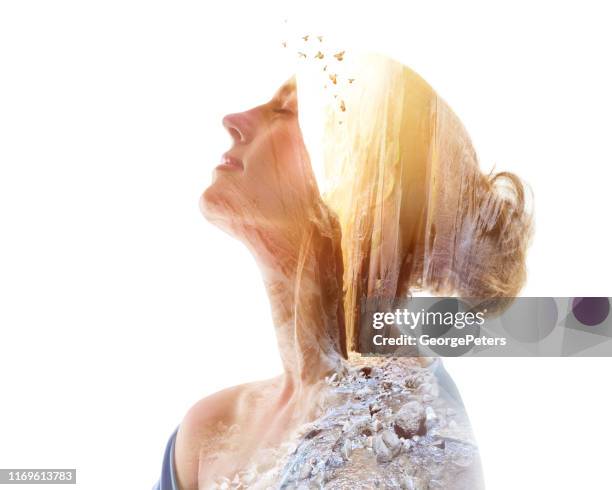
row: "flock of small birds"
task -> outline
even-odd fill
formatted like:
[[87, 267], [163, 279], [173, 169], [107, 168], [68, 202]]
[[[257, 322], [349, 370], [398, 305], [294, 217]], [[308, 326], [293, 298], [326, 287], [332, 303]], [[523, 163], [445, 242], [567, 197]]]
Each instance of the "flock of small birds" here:
[[[327, 73], [327, 79], [329, 82], [324, 85], [325, 90], [330, 86], [338, 86], [340, 76], [336, 73], [328, 73], [329, 67], [327, 63], [322, 66], [322, 71]], [[310, 33], [300, 37], [302, 45], [309, 42], [312, 43], [316, 40], [319, 44], [324, 42], [324, 37], [320, 35], [314, 36], [314, 40]], [[332, 54], [327, 58], [332, 58], [339, 62], [343, 62], [346, 51], [342, 50]], [[315, 54], [311, 56], [312, 59], [320, 61], [326, 59], [326, 54], [321, 49], [317, 49]], [[307, 53], [301, 48], [296, 52], [299, 59], [308, 59], [309, 57]], [[346, 104], [344, 100], [339, 99], [337, 108], [342, 112], [346, 112]], [[285, 40], [281, 44], [283, 48], [289, 48], [289, 42]], [[356, 78], [346, 78], [346, 82], [352, 85]], [[333, 93], [333, 98], [338, 99], [339, 97], [339, 93]], [[283, 22], [287, 23], [287, 19]], [[342, 124], [341, 120], [338, 124]]]

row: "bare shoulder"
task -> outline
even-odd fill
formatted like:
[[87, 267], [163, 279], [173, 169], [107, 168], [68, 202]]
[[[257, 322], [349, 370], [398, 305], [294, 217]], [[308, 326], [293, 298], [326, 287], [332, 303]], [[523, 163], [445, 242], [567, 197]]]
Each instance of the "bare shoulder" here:
[[204, 442], [218, 436], [224, 426], [231, 426], [235, 418], [235, 406], [245, 389], [245, 385], [239, 385], [213, 394], [198, 401], [188, 410], [181, 423], [176, 437], [174, 457], [174, 461], [178, 483], [181, 490], [194, 490], [198, 488], [198, 473], [200, 453]]
[[207, 455], [207, 448], [216, 446], [215, 441], [223, 439], [226, 432], [240, 417], [241, 413], [247, 410], [253, 399], [270, 381], [265, 381], [238, 385], [215, 393], [202, 399], [193, 405], [188, 411], [180, 424], [175, 443], [174, 461], [178, 483], [181, 490], [196, 490], [198, 486], [198, 474], [200, 458]]

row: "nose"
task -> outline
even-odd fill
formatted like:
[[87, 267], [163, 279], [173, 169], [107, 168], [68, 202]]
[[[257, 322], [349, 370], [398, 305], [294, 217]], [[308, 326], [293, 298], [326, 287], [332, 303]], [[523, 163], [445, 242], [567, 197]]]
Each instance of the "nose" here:
[[226, 128], [235, 143], [244, 143], [248, 142], [250, 134], [248, 116], [246, 113], [233, 113], [225, 116], [222, 121], [223, 126]]

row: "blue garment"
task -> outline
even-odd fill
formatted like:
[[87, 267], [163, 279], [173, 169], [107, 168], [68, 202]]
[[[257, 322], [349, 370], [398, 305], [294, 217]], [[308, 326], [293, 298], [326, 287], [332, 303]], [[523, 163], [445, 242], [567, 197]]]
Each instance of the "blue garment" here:
[[166, 446], [166, 447], [163, 459], [161, 477], [160, 479], [153, 488], [153, 490], [179, 490], [178, 483], [176, 482], [176, 478], [174, 464], [174, 450], [178, 428], [178, 426], [171, 436]]
[[[440, 358], [435, 358], [431, 364], [427, 367], [436, 377], [440, 391], [440, 396], [446, 400], [457, 408], [463, 408], [463, 402], [456, 386], [454, 382], [444, 367]], [[174, 449], [178, 427], [171, 436], [167, 444], [164, 455], [162, 467], [161, 478], [153, 488], [153, 490], [180, 490], [176, 478], [174, 464]]]

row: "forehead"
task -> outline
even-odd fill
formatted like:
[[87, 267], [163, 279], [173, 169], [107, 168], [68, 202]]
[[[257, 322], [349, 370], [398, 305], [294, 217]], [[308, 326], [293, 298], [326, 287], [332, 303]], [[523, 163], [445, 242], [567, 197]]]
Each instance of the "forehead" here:
[[295, 96], [297, 88], [296, 85], [295, 77], [292, 77], [283, 84], [276, 92], [273, 98], [274, 99], [284, 100], [289, 99]]

